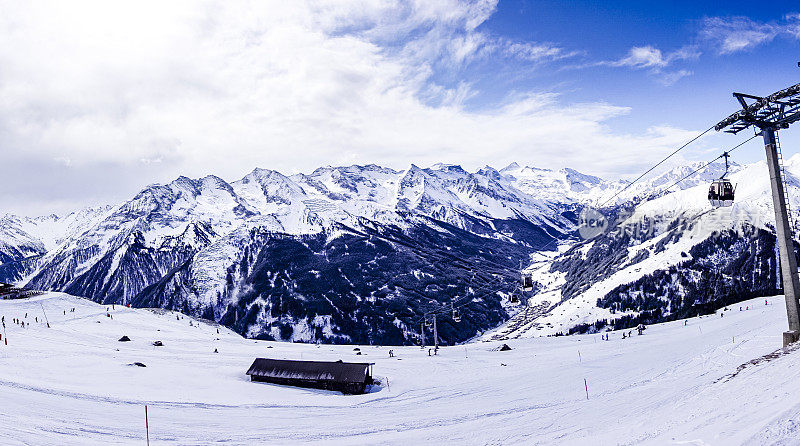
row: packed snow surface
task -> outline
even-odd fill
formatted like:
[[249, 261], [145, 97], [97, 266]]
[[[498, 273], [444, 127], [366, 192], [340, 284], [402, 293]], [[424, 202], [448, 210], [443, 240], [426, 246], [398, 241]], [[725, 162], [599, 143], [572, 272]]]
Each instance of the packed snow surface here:
[[[790, 351], [752, 365], [748, 362], [778, 350], [786, 323], [783, 296], [747, 301], [712, 316], [649, 326], [643, 335], [622, 339], [622, 332], [610, 332], [608, 342], [599, 335], [530, 338], [506, 341], [512, 351], [497, 351], [501, 343], [485, 342], [442, 348], [436, 357], [417, 347], [391, 347], [396, 358], [388, 358], [389, 347], [361, 346], [359, 356], [352, 346], [310, 345], [247, 340], [229, 330], [171, 312], [103, 306], [64, 294], [53, 293], [25, 300], [0, 300], [6, 328], [0, 347], [0, 444], [144, 444], [146, 404], [148, 408], [151, 444], [293, 444], [298, 443], [389, 444], [800, 444], [800, 352]], [[255, 357], [372, 362], [382, 385], [365, 395], [347, 396], [340, 393], [250, 382], [245, 373]], [[26, 321], [26, 329], [12, 322], [13, 317]], [[127, 335], [131, 342], [117, 341]]]

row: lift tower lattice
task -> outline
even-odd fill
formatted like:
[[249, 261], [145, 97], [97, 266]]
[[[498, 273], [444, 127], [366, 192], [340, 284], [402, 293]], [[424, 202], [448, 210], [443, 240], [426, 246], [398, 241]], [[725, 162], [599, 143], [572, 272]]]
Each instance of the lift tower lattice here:
[[779, 247], [781, 271], [785, 297], [789, 329], [783, 336], [784, 346], [796, 341], [800, 335], [800, 279], [798, 278], [797, 263], [794, 251], [792, 227], [790, 223], [786, 185], [783, 178], [783, 163], [777, 133], [779, 129], [787, 129], [789, 125], [800, 120], [800, 83], [765, 97], [761, 97], [740, 93], [732, 93], [741, 105], [742, 109], [732, 114], [715, 126], [715, 130], [735, 134], [748, 128], [756, 128], [764, 140], [768, 167], [770, 175], [773, 202], [776, 219], [776, 230]]

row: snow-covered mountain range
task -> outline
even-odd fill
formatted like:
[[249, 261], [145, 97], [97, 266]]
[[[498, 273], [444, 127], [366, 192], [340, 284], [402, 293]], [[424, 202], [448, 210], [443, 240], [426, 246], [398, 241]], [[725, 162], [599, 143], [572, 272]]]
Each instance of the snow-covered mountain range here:
[[[80, 211], [68, 215], [32, 218], [5, 215], [0, 226], [0, 281], [20, 283], [32, 288], [65, 291], [101, 302], [163, 307], [222, 321], [248, 336], [301, 341], [411, 342], [420, 314], [459, 296], [478, 292], [493, 277], [491, 269], [516, 268], [530, 253], [572, 233], [579, 205], [622, 186], [569, 170], [551, 171], [512, 165], [500, 171], [488, 167], [472, 173], [448, 164], [423, 169], [413, 165], [404, 171], [369, 165], [319, 168], [310, 174], [287, 175], [259, 168], [231, 184], [215, 176], [193, 179], [181, 177], [168, 184], [150, 185], [122, 205]], [[505, 276], [496, 287], [498, 292], [476, 297], [475, 308], [460, 326], [442, 327], [442, 336], [449, 341], [466, 339], [507, 319], [500, 295], [513, 287], [513, 280]], [[457, 263], [494, 265], [475, 274]]]
[[[238, 181], [228, 183], [215, 175], [193, 180], [182, 176], [170, 183], [150, 185], [121, 205], [35, 218], [7, 215], [0, 218], [0, 280], [39, 289], [64, 291], [102, 302], [166, 308], [222, 322], [246, 336], [308, 342], [415, 343], [422, 313], [472, 295], [460, 324], [446, 318], [438, 329], [443, 342], [459, 342], [498, 326], [516, 312], [505, 305], [505, 297], [516, 287], [514, 272], [534, 254], [574, 245], [573, 249], [537, 264], [536, 275], [540, 291], [531, 301], [546, 313], [516, 326], [526, 326], [525, 334], [552, 333], [609, 316], [611, 310], [597, 303], [608, 286], [630, 283], [659, 268], [680, 263], [681, 256], [619, 277], [623, 270], [643, 260], [640, 251], [659, 243], [675, 218], [701, 218], [710, 212], [703, 189], [709, 180], [720, 176], [722, 167], [716, 163], [669, 190], [664, 189], [699, 166], [684, 166], [637, 184], [615, 197], [628, 183], [609, 181], [567, 169], [555, 171], [513, 164], [499, 170], [487, 166], [472, 173], [454, 165], [439, 164], [428, 168], [391, 169], [374, 165], [320, 168], [309, 174], [284, 175], [274, 170], [256, 169]], [[581, 243], [575, 231], [581, 209], [613, 199], [606, 207], [613, 213], [640, 202], [632, 219], [655, 216], [658, 229], [640, 239], [615, 239], [615, 231], [601, 236], [614, 246], [598, 251], [598, 240]], [[738, 191], [748, 199], [734, 207], [738, 220], [730, 229], [741, 228], [744, 222], [761, 221], [753, 226], [768, 231], [769, 207], [766, 175], [763, 181], [749, 182]], [[597, 275], [581, 276], [582, 285], [575, 289], [573, 271], [576, 263], [596, 264], [604, 256], [624, 256], [630, 260], [616, 261]], [[759, 175], [764, 163], [732, 167], [734, 182]], [[712, 231], [684, 240], [681, 252], [707, 239]], [[565, 317], [567, 305], [575, 305], [577, 313]], [[800, 162], [789, 161], [790, 172]], [[630, 309], [626, 314], [639, 314], [641, 309]], [[554, 329], [542, 331], [548, 321]]]

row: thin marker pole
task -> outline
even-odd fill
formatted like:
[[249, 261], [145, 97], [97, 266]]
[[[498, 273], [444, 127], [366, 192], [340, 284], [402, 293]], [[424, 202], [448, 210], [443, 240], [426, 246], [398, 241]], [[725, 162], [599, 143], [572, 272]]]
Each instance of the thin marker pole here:
[[145, 410], [146, 428], [146, 433], [147, 445], [149, 446], [149, 429], [148, 412], [148, 408], [146, 404], [145, 406]]
[[46, 321], [47, 328], [50, 328], [49, 320], [47, 318], [46, 313], [41, 302], [40, 301], [40, 306], [42, 309], [42, 311]]
[[438, 333], [437, 320], [436, 314], [435, 312], [433, 316], [434, 328], [434, 337], [435, 351], [438, 351], [439, 341], [438, 337]]
[[585, 388], [586, 392], [586, 396], [587, 400], [589, 399], [588, 390], [588, 386], [586, 378], [584, 378]]

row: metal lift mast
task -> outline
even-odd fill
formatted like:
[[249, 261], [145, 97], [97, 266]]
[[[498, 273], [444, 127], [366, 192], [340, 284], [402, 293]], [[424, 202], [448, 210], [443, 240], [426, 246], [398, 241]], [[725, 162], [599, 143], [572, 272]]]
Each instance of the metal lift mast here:
[[787, 193], [782, 175], [782, 156], [778, 141], [777, 130], [788, 128], [790, 124], [800, 120], [800, 83], [765, 97], [761, 97], [740, 93], [733, 93], [743, 108], [715, 125], [715, 130], [734, 134], [751, 127], [756, 128], [764, 140], [768, 167], [770, 175], [773, 202], [776, 219], [776, 232], [779, 245], [780, 261], [787, 313], [789, 330], [783, 334], [783, 342], [784, 346], [797, 341], [800, 336], [800, 281], [798, 274], [788, 207]]

